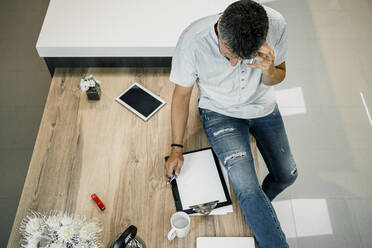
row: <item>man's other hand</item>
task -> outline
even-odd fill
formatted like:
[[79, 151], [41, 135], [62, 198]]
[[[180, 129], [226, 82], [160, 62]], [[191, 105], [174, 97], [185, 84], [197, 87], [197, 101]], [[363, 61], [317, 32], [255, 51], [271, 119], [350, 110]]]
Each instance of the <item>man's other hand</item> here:
[[184, 160], [182, 153], [182, 148], [174, 147], [172, 147], [171, 153], [168, 159], [165, 164], [165, 175], [169, 178], [171, 178], [174, 174], [174, 170], [177, 177], [179, 176], [181, 168], [183, 164]]

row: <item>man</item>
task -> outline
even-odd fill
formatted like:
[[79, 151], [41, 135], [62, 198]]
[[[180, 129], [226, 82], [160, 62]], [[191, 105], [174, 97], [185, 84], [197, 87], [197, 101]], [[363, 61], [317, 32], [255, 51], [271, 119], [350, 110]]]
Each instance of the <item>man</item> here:
[[[197, 20], [184, 30], [179, 39], [172, 61], [170, 80], [176, 84], [173, 95], [171, 115], [172, 133], [172, 144], [170, 157], [165, 165], [166, 175], [171, 178], [174, 172], [179, 176], [183, 162], [182, 147], [184, 132], [188, 117], [190, 97], [194, 83], [197, 82], [199, 93], [199, 111], [204, 130], [213, 149], [227, 170], [245, 216], [254, 233], [260, 247], [288, 247], [285, 236], [281, 228], [271, 202], [277, 195], [294, 182], [297, 176], [297, 169], [291, 153], [282, 119], [276, 103], [272, 86], [284, 80], [286, 71], [285, 61], [287, 54], [286, 24], [282, 15], [274, 10], [250, 0], [242, 0], [232, 4], [221, 14], [210, 16]], [[249, 132], [255, 137], [257, 145], [266, 163], [269, 173], [264, 180], [261, 188], [256, 177], [249, 141]]]

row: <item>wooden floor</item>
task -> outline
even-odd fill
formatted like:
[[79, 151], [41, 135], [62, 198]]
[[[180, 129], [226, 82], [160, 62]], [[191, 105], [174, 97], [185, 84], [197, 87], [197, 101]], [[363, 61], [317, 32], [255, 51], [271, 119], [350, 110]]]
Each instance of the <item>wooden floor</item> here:
[[[138, 227], [138, 236], [144, 240], [148, 248], [191, 248], [195, 246], [197, 236], [253, 236], [236, 200], [235, 192], [232, 196], [234, 213], [220, 216], [192, 216], [190, 233], [187, 238], [168, 241], [166, 237], [170, 227], [170, 216], [176, 211], [170, 187], [166, 185], [164, 174], [164, 157], [168, 154], [171, 141], [170, 112], [171, 98], [174, 86], [169, 80], [169, 68], [110, 68], [70, 69], [56, 69], [51, 86], [27, 176], [9, 242], [8, 247], [18, 247], [21, 238], [18, 232], [19, 223], [29, 210], [47, 211], [52, 210], [59, 210], [99, 219], [103, 224], [103, 244], [108, 248], [118, 235], [131, 224]], [[115, 101], [116, 97], [135, 81], [141, 84], [164, 99], [167, 103], [161, 110], [146, 122], [137, 117]], [[197, 88], [195, 88], [192, 96], [189, 120], [185, 136], [185, 152], [210, 146], [202, 129], [196, 104]], [[83, 71], [93, 75], [102, 82], [103, 96], [99, 102], [88, 102], [85, 95], [77, 88]], [[98, 194], [107, 207], [102, 213], [90, 198], [91, 193]], [[252, 149], [257, 166], [257, 152], [252, 138]]]

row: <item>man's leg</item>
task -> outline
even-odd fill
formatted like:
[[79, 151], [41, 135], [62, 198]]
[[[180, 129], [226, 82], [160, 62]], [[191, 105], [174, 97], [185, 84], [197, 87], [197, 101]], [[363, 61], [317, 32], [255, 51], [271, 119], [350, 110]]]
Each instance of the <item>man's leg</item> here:
[[288, 247], [284, 234], [282, 231], [276, 215], [270, 201], [262, 190], [257, 179], [250, 147], [249, 138], [249, 129], [245, 120], [227, 117], [209, 110], [200, 109], [203, 126], [209, 141], [216, 154], [221, 162], [226, 168], [238, 198], [243, 212], [255, 236], [260, 248], [277, 248]]
[[297, 170], [289, 145], [282, 118], [277, 105], [274, 110], [270, 115], [260, 118], [247, 120], [251, 129], [251, 132], [256, 139], [256, 142], [261, 154], [263, 157], [268, 169], [269, 173], [265, 178], [262, 185], [262, 189], [271, 201], [281, 192], [295, 181], [297, 177]]

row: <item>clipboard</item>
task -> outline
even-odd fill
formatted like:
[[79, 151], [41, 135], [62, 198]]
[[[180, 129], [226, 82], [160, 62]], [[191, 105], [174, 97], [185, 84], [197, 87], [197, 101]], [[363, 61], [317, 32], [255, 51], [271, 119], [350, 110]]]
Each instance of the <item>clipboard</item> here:
[[[211, 147], [197, 150], [183, 153], [185, 160], [185, 162], [181, 170], [181, 174], [179, 175], [179, 179], [176, 179], [171, 182], [172, 191], [175, 203], [176, 209], [178, 211], [182, 211], [188, 214], [195, 214], [196, 212], [189, 208], [189, 206], [204, 203], [206, 202], [201, 202], [194, 204], [190, 204], [187, 206], [183, 206], [182, 201], [180, 194], [180, 191], [184, 192], [186, 190], [178, 188], [183, 184], [178, 185], [177, 180], [181, 180], [181, 177], [187, 175], [183, 175], [183, 170], [186, 171], [185, 166], [190, 166], [187, 170], [195, 169], [192, 164], [187, 164], [187, 159], [188, 155], [195, 154], [199, 152], [203, 152], [196, 155], [208, 156], [211, 164], [207, 164], [209, 169], [216, 169], [211, 175], [215, 175], [219, 178], [215, 180], [221, 185], [217, 187], [222, 191], [217, 193], [221, 196], [223, 195], [224, 201], [219, 201], [216, 208], [227, 206], [232, 204], [231, 198], [228, 190], [227, 185], [222, 172], [218, 158]], [[208, 185], [200, 190], [208, 190]], [[166, 162], [169, 156], [165, 157]], [[207, 191], [206, 194], [210, 194]], [[199, 164], [198, 166], [203, 166]], [[213, 200], [218, 200], [217, 198]]]

